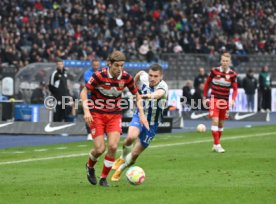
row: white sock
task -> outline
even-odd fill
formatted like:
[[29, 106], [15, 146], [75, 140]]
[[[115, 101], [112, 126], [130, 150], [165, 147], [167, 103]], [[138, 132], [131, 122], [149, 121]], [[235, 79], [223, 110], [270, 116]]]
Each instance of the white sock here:
[[89, 156], [89, 158], [93, 161], [97, 161], [97, 157], [96, 159], [90, 151]]
[[122, 172], [128, 165], [132, 163], [132, 154], [130, 153], [126, 156], [125, 161], [118, 169], [118, 170]]
[[212, 125], [211, 128], [212, 131], [218, 131], [219, 130], [218, 126], [216, 126]]
[[126, 157], [130, 152], [132, 148], [132, 145], [128, 145], [130, 146], [123, 146], [123, 149], [122, 154], [120, 158], [124, 160], [126, 160]]

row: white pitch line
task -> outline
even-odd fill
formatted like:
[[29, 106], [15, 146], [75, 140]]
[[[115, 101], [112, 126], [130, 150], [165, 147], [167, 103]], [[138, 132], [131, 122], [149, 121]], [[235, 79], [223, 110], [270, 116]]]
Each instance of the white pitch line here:
[[35, 149], [32, 151], [39, 152], [44, 152], [49, 150], [47, 149]]
[[23, 151], [17, 151], [13, 152], [13, 154], [22, 154], [26, 152]]
[[[38, 161], [50, 160], [68, 158], [85, 156], [89, 154], [87, 153], [81, 153], [79, 154], [63, 155], [51, 157], [41, 158], [37, 158], [21, 160], [14, 161], [0, 162], [0, 165], [16, 164], [20, 163], [24, 163]], [[211, 142], [214, 140], [212, 139], [204, 139], [206, 140], [189, 141], [191, 142], [175, 143], [168, 144], [154, 145], [150, 146], [150, 148], [158, 148], [174, 146], [186, 145], [193, 144], [209, 142]], [[276, 132], [270, 132], [268, 133], [263, 133], [246, 135], [231, 137], [227, 137], [223, 139], [224, 141], [227, 140], [233, 140], [247, 138], [256, 137], [260, 137], [272, 135], [276, 135]]]
[[76, 147], [87, 147], [87, 145], [79, 145]]
[[67, 147], [58, 147], [55, 149], [62, 150], [67, 149]]

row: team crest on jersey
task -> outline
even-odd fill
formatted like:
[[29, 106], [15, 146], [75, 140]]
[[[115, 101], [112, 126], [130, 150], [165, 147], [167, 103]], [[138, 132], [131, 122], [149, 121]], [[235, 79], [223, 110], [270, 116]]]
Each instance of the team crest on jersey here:
[[88, 82], [90, 84], [95, 80], [93, 79], [95, 78], [91, 77]]
[[120, 88], [124, 87], [124, 82], [119, 82], [119, 84], [118, 84]]
[[96, 129], [95, 128], [91, 130], [92, 135], [94, 136], [96, 133]]
[[228, 81], [230, 79], [230, 75], [225, 75], [225, 77]]

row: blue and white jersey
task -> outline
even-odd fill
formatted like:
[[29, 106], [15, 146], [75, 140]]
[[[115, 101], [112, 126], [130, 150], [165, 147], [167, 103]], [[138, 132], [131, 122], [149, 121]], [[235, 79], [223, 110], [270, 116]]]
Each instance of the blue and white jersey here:
[[[167, 99], [168, 93], [168, 87], [165, 81], [161, 80], [156, 86], [152, 87], [149, 86], [149, 76], [147, 72], [142, 71], [141, 75], [140, 75], [138, 83], [138, 87], [142, 95], [152, 93], [159, 89], [163, 89], [166, 93], [159, 99], [148, 99], [143, 101], [144, 112], [150, 125], [156, 125], [161, 122], [162, 122], [163, 118], [163, 112], [166, 106]], [[138, 114], [138, 110], [137, 110], [135, 114]]]

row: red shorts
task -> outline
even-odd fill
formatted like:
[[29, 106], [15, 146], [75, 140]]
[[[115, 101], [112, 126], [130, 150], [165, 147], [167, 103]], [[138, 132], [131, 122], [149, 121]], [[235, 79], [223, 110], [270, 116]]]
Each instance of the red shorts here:
[[93, 138], [103, 135], [106, 133], [113, 132], [117, 132], [121, 133], [122, 132], [121, 123], [122, 119], [122, 115], [120, 114], [106, 114], [94, 112], [91, 113], [91, 114], [93, 118], [93, 121], [91, 125], [90, 124], [90, 129], [92, 137]]
[[228, 101], [221, 99], [211, 99], [210, 101], [209, 114], [209, 118], [219, 118], [220, 120], [224, 120], [228, 119], [229, 115], [229, 105]]

